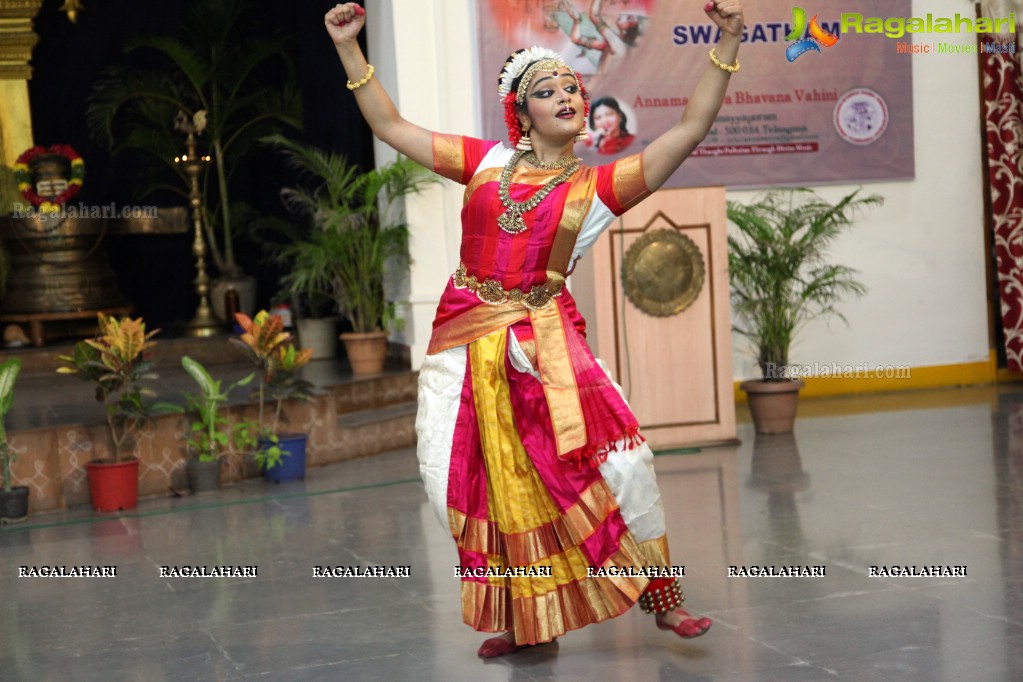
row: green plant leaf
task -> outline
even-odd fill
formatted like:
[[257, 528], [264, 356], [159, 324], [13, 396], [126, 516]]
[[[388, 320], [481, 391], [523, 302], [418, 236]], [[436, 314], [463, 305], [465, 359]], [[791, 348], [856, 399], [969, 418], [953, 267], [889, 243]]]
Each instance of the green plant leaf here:
[[844, 320], [836, 304], [847, 296], [863, 296], [867, 289], [855, 279], [856, 271], [847, 267], [823, 263], [827, 249], [852, 222], [853, 217], [866, 208], [881, 205], [882, 197], [875, 195], [860, 198], [858, 189], [832, 205], [806, 188], [769, 190], [746, 205], [731, 201], [727, 204], [728, 217], [734, 227], [728, 237], [733, 329], [752, 343], [760, 369], [767, 378], [769, 366], [782, 371], [788, 363], [789, 349], [798, 330], [808, 321], [824, 315], [835, 315]]
[[196, 133], [200, 146], [214, 157], [204, 177], [202, 190], [204, 225], [211, 258], [222, 273], [235, 269], [233, 240], [240, 227], [233, 214], [231, 195], [238, 180], [234, 171], [243, 165], [262, 136], [280, 130], [300, 130], [302, 121], [301, 102], [293, 56], [298, 52], [293, 40], [278, 34], [256, 38], [248, 20], [256, 9], [240, 0], [193, 0], [186, 7], [180, 39], [163, 36], [137, 38], [128, 44], [127, 50], [149, 58], [153, 65], [142, 68], [115, 66], [105, 70], [95, 86], [86, 112], [91, 135], [118, 153], [134, 150], [160, 160], [147, 165], [154, 171], [145, 177], [149, 186], [135, 192], [143, 196], [156, 186], [178, 183], [178, 193], [188, 194], [190, 181], [180, 168], [168, 163], [180, 152], [181, 132], [171, 126], [179, 110], [189, 122], [200, 109], [206, 113], [206, 128]]
[[419, 191], [439, 179], [404, 156], [381, 168], [363, 173], [346, 162], [344, 157], [295, 143], [279, 135], [264, 140], [282, 150], [290, 166], [299, 169], [303, 177], [310, 180], [311, 187], [287, 187], [282, 192], [282, 198], [288, 208], [308, 219], [311, 227], [277, 252], [277, 259], [287, 272], [282, 282], [287, 291], [307, 298], [328, 295], [335, 301], [340, 312], [352, 322], [355, 331], [367, 332], [381, 329], [387, 315], [387, 302], [384, 290], [384, 274], [389, 263], [400, 267], [409, 264], [408, 227], [404, 220], [402, 197]]
[[14, 392], [14, 385], [21, 368], [22, 362], [19, 357], [10, 357], [0, 365], [0, 419], [6, 416], [10, 410], [13, 404]]
[[185, 370], [199, 386], [204, 396], [208, 398], [219, 394], [219, 382], [215, 381], [202, 364], [188, 356], [184, 356], [181, 361], [182, 365]]

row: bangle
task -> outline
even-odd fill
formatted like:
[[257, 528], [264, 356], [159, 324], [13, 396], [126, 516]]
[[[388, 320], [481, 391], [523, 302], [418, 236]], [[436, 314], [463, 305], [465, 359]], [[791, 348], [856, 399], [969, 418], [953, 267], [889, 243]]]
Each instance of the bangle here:
[[736, 73], [741, 67], [737, 57], [734, 65], [729, 65], [721, 62], [716, 55], [716, 48], [711, 48], [709, 55], [712, 63], [719, 68], [730, 73]]
[[349, 80], [347, 83], [347, 87], [351, 92], [363, 86], [370, 81], [373, 77], [375, 70], [372, 64], [369, 64], [367, 73], [362, 79], [354, 83]]

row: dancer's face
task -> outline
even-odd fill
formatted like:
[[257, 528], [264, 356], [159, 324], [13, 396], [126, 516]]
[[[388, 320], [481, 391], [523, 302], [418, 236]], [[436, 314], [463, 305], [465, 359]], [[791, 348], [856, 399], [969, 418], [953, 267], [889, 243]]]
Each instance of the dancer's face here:
[[593, 110], [595, 129], [604, 135], [616, 136], [620, 133], [621, 118], [617, 110], [610, 106], [604, 105], [600, 105]]
[[534, 75], [526, 94], [526, 112], [537, 134], [555, 138], [575, 135], [582, 128], [585, 107], [579, 85], [574, 74], [570, 69], [560, 67], [552, 71], [540, 71]]

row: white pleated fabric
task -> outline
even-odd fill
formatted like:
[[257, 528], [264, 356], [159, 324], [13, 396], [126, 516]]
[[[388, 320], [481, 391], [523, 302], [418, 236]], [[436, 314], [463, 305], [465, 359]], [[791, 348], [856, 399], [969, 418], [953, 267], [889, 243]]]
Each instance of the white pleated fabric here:
[[426, 357], [420, 369], [418, 391], [418, 408], [416, 421], [417, 449], [420, 471], [431, 506], [444, 528], [449, 528], [447, 509], [447, 488], [451, 454], [462, 389], [464, 384], [467, 361], [466, 346], [457, 346]]

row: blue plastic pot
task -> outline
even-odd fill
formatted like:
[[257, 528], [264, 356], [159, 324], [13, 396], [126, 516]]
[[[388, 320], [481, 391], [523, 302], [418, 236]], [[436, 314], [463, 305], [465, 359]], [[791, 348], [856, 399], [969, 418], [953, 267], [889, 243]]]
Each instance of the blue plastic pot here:
[[[306, 467], [306, 448], [308, 435], [304, 433], [287, 433], [278, 435], [279, 445], [283, 452], [280, 462], [274, 467], [266, 469], [264, 473], [266, 480], [277, 483], [304, 479]], [[269, 441], [261, 440], [259, 445], [264, 448], [270, 445]]]

